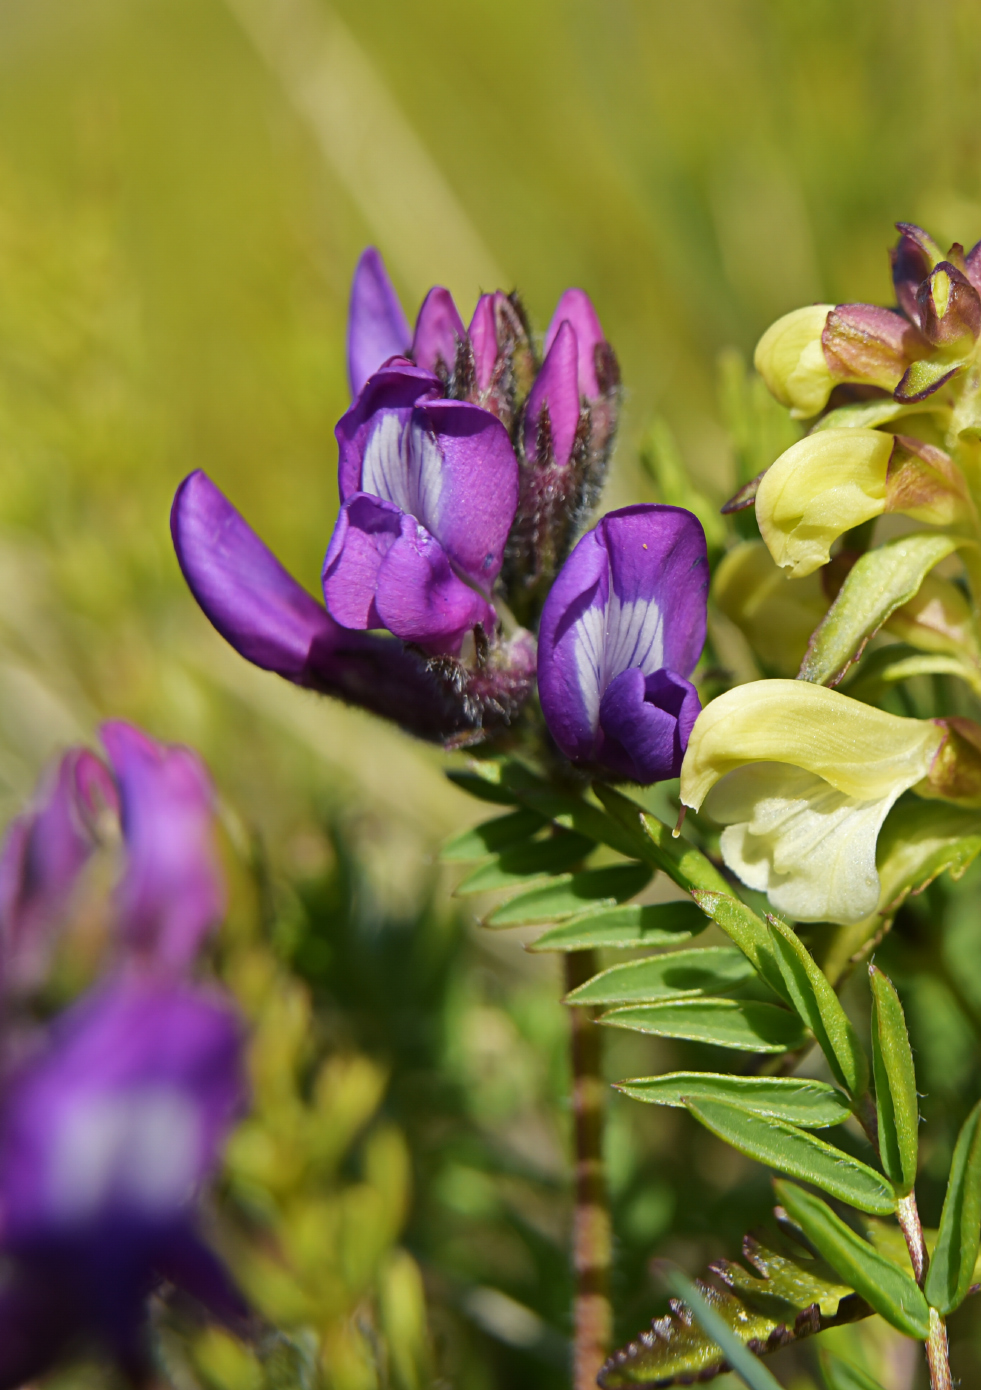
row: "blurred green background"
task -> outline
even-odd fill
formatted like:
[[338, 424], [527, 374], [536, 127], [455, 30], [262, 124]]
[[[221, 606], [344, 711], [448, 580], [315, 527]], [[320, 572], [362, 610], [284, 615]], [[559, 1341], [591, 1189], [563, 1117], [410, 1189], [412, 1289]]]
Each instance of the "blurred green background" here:
[[[467, 0], [338, 0], [0, 0], [0, 812], [13, 813], [50, 752], [118, 715], [200, 748], [214, 770], [248, 888], [229, 937], [229, 976], [255, 1016], [296, 989], [295, 1107], [310, 1107], [315, 1059], [343, 1054], [382, 1077], [352, 1120], [326, 1081], [339, 1150], [313, 1177], [255, 1179], [240, 1204], [249, 1221], [278, 1221], [304, 1183], [389, 1192], [375, 1218], [350, 1216], [352, 1249], [372, 1247], [327, 1311], [269, 1298], [298, 1328], [322, 1320], [315, 1351], [339, 1389], [436, 1383], [481, 1387], [561, 1384], [564, 1328], [563, 1028], [556, 974], [508, 940], [482, 938], [448, 906], [431, 857], [442, 836], [482, 813], [442, 779], [442, 757], [357, 713], [321, 702], [245, 665], [212, 632], [184, 588], [168, 541], [168, 503], [182, 475], [203, 466], [314, 592], [336, 508], [334, 423], [347, 405], [343, 348], [349, 275], [365, 242], [379, 245], [411, 315], [431, 282], [448, 283], [467, 319], [480, 289], [519, 287], [540, 330], [565, 285], [587, 287], [621, 359], [627, 395], [608, 503], [652, 497], [637, 448], [656, 413], [669, 420], [698, 486], [721, 502], [732, 478], [731, 447], [717, 409], [718, 352], [732, 344], [747, 354], [772, 318], [809, 300], [890, 299], [887, 252], [895, 218], [922, 221], [940, 241], [981, 237], [981, 14], [970, 0], [688, 0]], [[661, 1305], [644, 1269], [655, 1246], [689, 1265], [736, 1249], [739, 1223], [766, 1211], [763, 1174], [702, 1143], [695, 1163], [685, 1124], [633, 1110], [613, 1113], [624, 1336]], [[973, 1076], [977, 1025], [951, 1003], [953, 1035], [931, 1022], [937, 1076], [952, 1056]], [[246, 1386], [256, 1367], [218, 1340], [200, 1351], [208, 1384]], [[878, 1373], [890, 1390], [912, 1385], [913, 1366], [881, 1355]], [[613, 1069], [654, 1070], [683, 1056], [651, 1047]], [[339, 1241], [336, 1213], [304, 1238], [318, 1249]], [[746, 1187], [745, 1211], [722, 1215], [723, 1196]], [[430, 1306], [428, 1334], [418, 1324], [420, 1268]], [[414, 1253], [408, 1265], [385, 1253], [398, 1238]], [[375, 1354], [371, 1318], [396, 1350]]]

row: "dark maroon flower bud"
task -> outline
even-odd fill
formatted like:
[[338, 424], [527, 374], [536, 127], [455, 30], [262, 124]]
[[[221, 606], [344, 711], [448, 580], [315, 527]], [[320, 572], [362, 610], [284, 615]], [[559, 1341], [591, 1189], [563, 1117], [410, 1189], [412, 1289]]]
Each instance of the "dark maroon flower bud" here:
[[894, 285], [899, 306], [916, 327], [920, 326], [919, 308], [916, 297], [919, 286], [929, 275], [932, 269], [943, 260], [943, 255], [938, 246], [924, 230], [914, 224], [900, 222], [895, 225], [901, 234], [896, 247], [890, 252]]
[[969, 352], [981, 329], [981, 298], [966, 276], [951, 261], [940, 261], [918, 288], [916, 297], [920, 326], [925, 337], [936, 346], [958, 355]]
[[911, 362], [929, 354], [930, 346], [908, 320], [895, 311], [863, 303], [837, 305], [828, 316], [822, 335], [824, 355], [831, 373], [841, 381], [867, 383], [891, 391], [895, 389]]

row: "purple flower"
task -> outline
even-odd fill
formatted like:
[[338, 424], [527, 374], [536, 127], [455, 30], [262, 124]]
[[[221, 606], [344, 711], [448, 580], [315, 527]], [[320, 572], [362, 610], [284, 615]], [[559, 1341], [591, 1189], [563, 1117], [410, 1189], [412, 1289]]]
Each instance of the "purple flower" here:
[[496, 616], [490, 600], [517, 502], [518, 468], [506, 429], [491, 413], [466, 403], [430, 399], [424, 375], [416, 368], [410, 373], [391, 364], [371, 380], [356, 403], [338, 424], [340, 515], [324, 562], [323, 581], [327, 607], [334, 620], [351, 629], [384, 628], [432, 655], [458, 655], [466, 635], [479, 625], [488, 637], [496, 630]]
[[375, 248], [369, 247], [362, 253], [352, 283], [349, 311], [347, 343], [348, 373], [352, 398], [357, 396], [370, 376], [391, 357], [405, 356], [411, 343], [411, 333], [396, 293], [388, 278], [381, 256]]
[[701, 706], [690, 679], [705, 640], [708, 570], [704, 532], [694, 516], [681, 508], [659, 505], [638, 505], [612, 512], [582, 538], [564, 565], [545, 603], [539, 637], [538, 678], [542, 709], [550, 731], [560, 749], [572, 761], [642, 784], [677, 776], [690, 733]]
[[138, 1381], [148, 1370], [146, 1299], [164, 1279], [182, 1288], [226, 1324], [242, 1330], [249, 1311], [224, 1269], [196, 1232], [196, 1204], [201, 1187], [216, 1168], [225, 1136], [243, 1108], [242, 1030], [238, 1018], [222, 997], [207, 991], [130, 978], [93, 992], [55, 1022], [42, 1048], [8, 1081], [0, 1113], [0, 1247], [10, 1269], [0, 1300], [0, 1386], [13, 1387], [42, 1373], [81, 1341], [97, 1344]]
[[120, 821], [124, 853], [123, 875], [116, 891], [114, 944], [119, 955], [157, 971], [184, 970], [193, 964], [207, 934], [224, 912], [224, 884], [214, 844], [214, 790], [200, 758], [187, 748], [159, 743], [131, 725], [115, 721], [101, 727], [112, 770], [87, 748], [70, 749], [52, 773], [44, 777], [36, 807], [15, 821], [6, 833], [0, 858], [0, 978], [8, 994], [28, 991], [42, 985], [56, 936], [68, 915], [75, 883], [101, 839], [106, 817]]
[[214, 839], [215, 795], [209, 774], [198, 756], [187, 747], [161, 744], [131, 725], [118, 721], [104, 724], [100, 731], [117, 779], [127, 866], [117, 892], [120, 939], [128, 953], [153, 962], [156, 968], [186, 968], [195, 961], [206, 935], [225, 913], [225, 888]]
[[101, 805], [115, 810], [118, 796], [109, 771], [94, 754], [83, 748], [71, 749], [42, 779], [33, 806], [9, 826], [0, 849], [0, 980], [5, 990], [19, 991], [38, 986], [45, 973], [54, 937], [67, 912], [77, 882], [97, 844], [95, 822]]
[[398, 641], [342, 628], [292, 577], [206, 475], [198, 470], [182, 482], [173, 504], [171, 524], [176, 553], [185, 578], [201, 608], [220, 634], [247, 660], [298, 685], [331, 695], [390, 719], [421, 738], [438, 741], [464, 736], [475, 727], [467, 711], [451, 699], [420, 658], [404, 650]]

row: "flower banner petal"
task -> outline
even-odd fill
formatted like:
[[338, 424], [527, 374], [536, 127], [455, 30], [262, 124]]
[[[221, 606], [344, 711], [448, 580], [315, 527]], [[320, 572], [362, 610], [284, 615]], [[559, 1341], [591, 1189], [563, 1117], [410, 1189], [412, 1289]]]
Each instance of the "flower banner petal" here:
[[352, 398], [356, 398], [369, 378], [392, 356], [405, 356], [411, 341], [411, 332], [400, 303], [388, 277], [380, 253], [373, 247], [368, 247], [361, 255], [352, 281], [347, 334], [348, 375]]

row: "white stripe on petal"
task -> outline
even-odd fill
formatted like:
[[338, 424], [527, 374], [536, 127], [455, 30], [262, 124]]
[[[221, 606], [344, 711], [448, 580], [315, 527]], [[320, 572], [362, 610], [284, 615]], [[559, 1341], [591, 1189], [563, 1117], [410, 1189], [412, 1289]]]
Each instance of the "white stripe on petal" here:
[[605, 649], [607, 609], [604, 605], [594, 604], [589, 606], [576, 622], [574, 629], [574, 649], [579, 688], [582, 695], [589, 726], [595, 730], [598, 726], [600, 703], [607, 684], [604, 655]]
[[377, 422], [367, 441], [363, 460], [361, 490], [390, 502], [425, 525], [434, 534], [438, 534], [438, 514], [441, 489], [442, 457], [437, 443], [429, 430], [411, 419], [404, 424], [394, 412], [381, 412]]
[[611, 574], [606, 629], [606, 646], [605, 679], [606, 684], [627, 669], [638, 667], [647, 675], [663, 667], [664, 637], [662, 611], [653, 600], [634, 599], [622, 604], [615, 592]]

